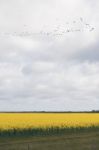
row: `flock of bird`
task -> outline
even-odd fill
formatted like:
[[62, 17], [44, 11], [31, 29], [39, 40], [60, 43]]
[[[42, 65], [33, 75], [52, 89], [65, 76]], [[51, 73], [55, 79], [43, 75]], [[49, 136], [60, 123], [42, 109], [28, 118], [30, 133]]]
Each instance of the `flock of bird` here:
[[[30, 27], [28, 31], [28, 25], [23, 25], [23, 27], [24, 27], [22, 32], [12, 32], [14, 33], [8, 32], [4, 32], [0, 33], [0, 36], [17, 36], [24, 37], [31, 36], [31, 37], [36, 35], [41, 36], [52, 36], [57, 37], [64, 36], [68, 33], [75, 32], [82, 32], [86, 30], [88, 30], [90, 32], [94, 31], [96, 29], [89, 24], [83, 21], [85, 20], [81, 17], [79, 19], [79, 23], [77, 19], [77, 22], [76, 20], [72, 21], [72, 27], [70, 22], [67, 22], [63, 25], [60, 24], [58, 25], [54, 28], [49, 31], [47, 30], [46, 32], [46, 29], [42, 29], [41, 31], [37, 32], [29, 31], [30, 29]], [[81, 26], [81, 27], [75, 27], [75, 25], [77, 26], [78, 22]], [[71, 27], [68, 26], [70, 25]]]

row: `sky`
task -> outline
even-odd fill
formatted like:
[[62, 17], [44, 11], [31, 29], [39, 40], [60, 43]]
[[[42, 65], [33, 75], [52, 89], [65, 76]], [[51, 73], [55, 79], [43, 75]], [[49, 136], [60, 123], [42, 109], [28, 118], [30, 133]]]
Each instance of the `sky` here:
[[99, 43], [99, 0], [8, 0], [0, 0], [0, 111], [72, 111], [99, 110]]

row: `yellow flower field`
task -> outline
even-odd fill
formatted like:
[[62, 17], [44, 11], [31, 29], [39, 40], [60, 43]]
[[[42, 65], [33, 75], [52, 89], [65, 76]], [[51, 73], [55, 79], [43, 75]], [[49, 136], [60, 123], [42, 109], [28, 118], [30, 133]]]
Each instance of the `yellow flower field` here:
[[99, 113], [0, 113], [0, 130], [6, 130], [15, 128], [16, 129], [20, 129], [37, 128], [43, 128], [57, 127], [89, 127], [95, 125], [93, 126], [98, 126], [99, 124]]

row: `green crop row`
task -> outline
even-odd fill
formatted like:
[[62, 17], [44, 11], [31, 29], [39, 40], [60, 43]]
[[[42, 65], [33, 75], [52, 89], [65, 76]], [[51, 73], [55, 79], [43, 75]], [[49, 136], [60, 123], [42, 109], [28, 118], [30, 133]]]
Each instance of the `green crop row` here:
[[84, 132], [95, 131], [99, 131], [99, 126], [91, 126], [89, 127], [69, 127], [71, 128], [67, 127], [65, 127], [59, 128], [61, 127], [56, 127], [44, 128], [46, 129], [42, 128], [36, 128], [20, 129], [14, 129], [4, 130], [0, 130], [0, 137], [11, 137], [16, 136], [14, 137], [19, 136], [41, 136], [54, 135], [61, 134], [66, 133], [64, 134], [68, 133], [66, 134], [71, 133]]

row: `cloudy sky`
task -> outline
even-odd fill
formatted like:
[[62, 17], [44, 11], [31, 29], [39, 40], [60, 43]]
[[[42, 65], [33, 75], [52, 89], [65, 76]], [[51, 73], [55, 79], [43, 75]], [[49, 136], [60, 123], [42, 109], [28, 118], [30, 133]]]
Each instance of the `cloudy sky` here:
[[0, 0], [0, 111], [44, 111], [66, 111], [75, 110], [73, 111], [99, 109], [99, 41], [99, 0], [8, 0]]

